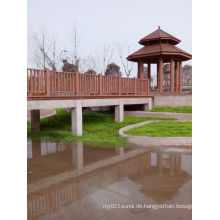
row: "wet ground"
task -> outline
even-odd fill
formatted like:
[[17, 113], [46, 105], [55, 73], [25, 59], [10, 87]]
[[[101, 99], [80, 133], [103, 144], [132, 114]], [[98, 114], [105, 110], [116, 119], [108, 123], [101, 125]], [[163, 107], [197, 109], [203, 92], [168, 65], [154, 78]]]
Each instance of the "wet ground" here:
[[28, 141], [27, 151], [28, 209], [28, 219], [61, 220], [84, 220], [121, 219], [132, 220], [136, 219], [145, 220], [189, 220], [192, 218], [191, 207], [192, 202], [191, 197], [192, 190], [191, 173], [192, 158], [190, 149], [164, 148], [139, 149], [135, 147], [111, 149], [107, 149], [95, 147], [90, 147], [80, 142], [73, 144], [65, 144], [35, 141]]

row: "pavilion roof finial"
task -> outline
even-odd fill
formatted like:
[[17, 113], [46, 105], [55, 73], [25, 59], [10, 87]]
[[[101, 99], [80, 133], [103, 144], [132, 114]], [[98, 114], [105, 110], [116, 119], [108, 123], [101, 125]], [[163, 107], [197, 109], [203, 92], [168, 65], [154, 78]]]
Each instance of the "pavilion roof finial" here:
[[158, 26], [158, 29], [160, 29], [160, 26]]

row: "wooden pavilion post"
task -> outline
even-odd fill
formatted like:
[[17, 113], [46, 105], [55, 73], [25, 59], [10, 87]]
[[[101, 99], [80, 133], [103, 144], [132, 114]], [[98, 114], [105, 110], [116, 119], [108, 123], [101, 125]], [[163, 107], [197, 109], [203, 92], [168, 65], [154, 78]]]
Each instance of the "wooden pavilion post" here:
[[179, 93], [182, 94], [182, 61], [179, 61]]
[[178, 92], [178, 63], [176, 60], [175, 65], [175, 92]]
[[150, 81], [151, 79], [151, 63], [148, 63], [148, 77], [147, 77]]
[[148, 62], [148, 67], [147, 65], [148, 69], [148, 74], [147, 78], [149, 82], [148, 85], [149, 89], [148, 87], [148, 95], [150, 90], [151, 84], [151, 63]]
[[161, 57], [159, 60], [159, 92], [162, 93], [163, 91], [163, 60]]
[[173, 57], [170, 61], [170, 92], [173, 93], [174, 91], [174, 61]]
[[156, 88], [159, 89], [159, 63], [157, 63], [157, 84]]
[[138, 63], [138, 78], [143, 79], [144, 78], [143, 69], [143, 61], [140, 60]]

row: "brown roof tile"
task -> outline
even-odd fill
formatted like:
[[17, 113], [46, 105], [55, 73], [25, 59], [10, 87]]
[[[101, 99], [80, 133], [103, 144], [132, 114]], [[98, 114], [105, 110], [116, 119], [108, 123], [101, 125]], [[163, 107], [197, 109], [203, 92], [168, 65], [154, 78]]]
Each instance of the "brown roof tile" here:
[[146, 36], [139, 41], [140, 44], [145, 45], [150, 42], [158, 40], [166, 40], [170, 43], [174, 45], [179, 44], [177, 43], [182, 42], [177, 38], [164, 31], [158, 27], [158, 29], [150, 34]]

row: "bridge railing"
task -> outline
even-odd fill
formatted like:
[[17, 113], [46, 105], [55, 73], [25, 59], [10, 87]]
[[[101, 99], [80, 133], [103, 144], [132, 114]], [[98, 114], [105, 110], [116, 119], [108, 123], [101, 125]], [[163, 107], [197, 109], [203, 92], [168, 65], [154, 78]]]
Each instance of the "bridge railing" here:
[[33, 69], [27, 68], [27, 97], [42, 96], [106, 96], [110, 95], [115, 96], [127, 95], [130, 96], [145, 95], [149, 95], [149, 79], [128, 78], [124, 78], [119, 76], [108, 76], [89, 74], [81, 74], [77, 72], [65, 72], [55, 71], [47, 69], [43, 70]]

